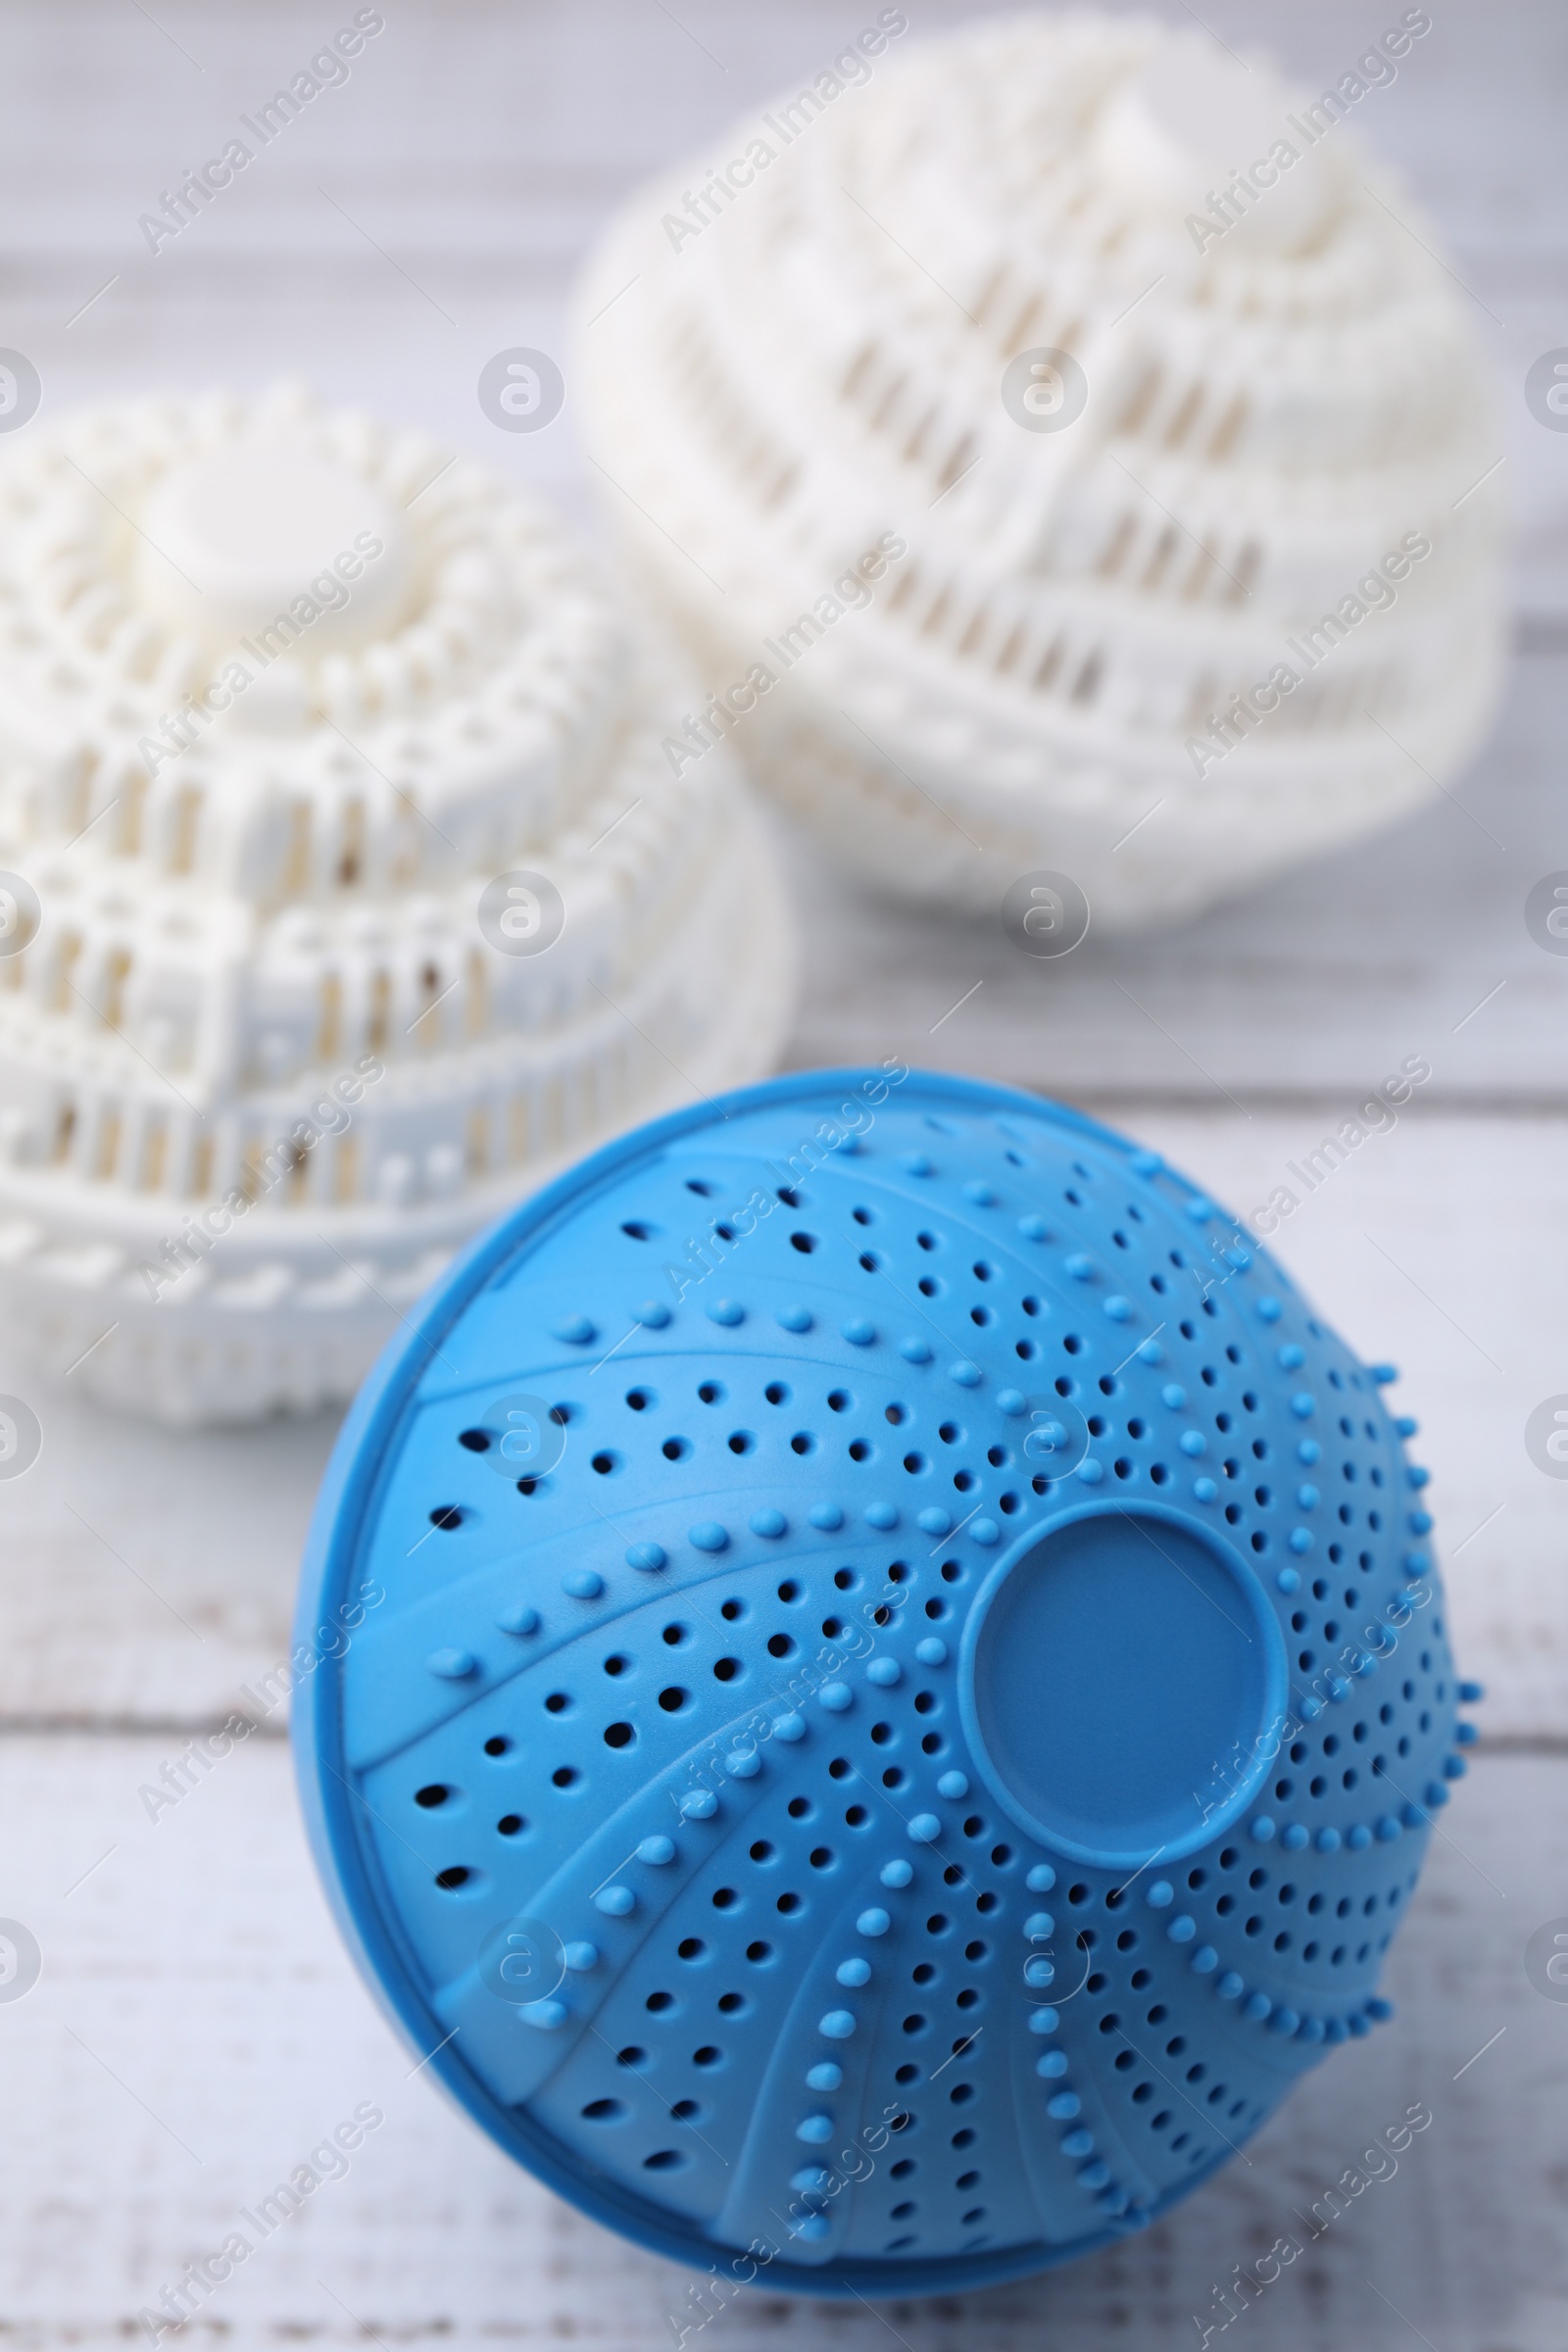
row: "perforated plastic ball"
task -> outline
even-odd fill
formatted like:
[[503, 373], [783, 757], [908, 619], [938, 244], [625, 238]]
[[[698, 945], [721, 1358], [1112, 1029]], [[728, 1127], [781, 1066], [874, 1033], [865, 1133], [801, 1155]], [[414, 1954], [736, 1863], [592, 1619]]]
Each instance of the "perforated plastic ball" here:
[[1155, 1155], [1056, 1104], [894, 1065], [792, 1077], [664, 1119], [605, 1150], [505, 1220], [445, 1279], [361, 1395], [332, 1462], [312, 1539], [297, 1635], [315, 1662], [294, 1696], [301, 1776], [320, 1864], [359, 1960], [420, 2057], [505, 2149], [584, 2210], [664, 2255], [782, 2288], [868, 2295], [966, 2286], [1041, 2269], [1141, 2227], [1222, 2165], [1326, 2052], [1388, 2013], [1375, 1988], [1464, 1741], [1425, 1508], [1379, 1386], [1249, 1237]]
[[1168, 925], [1396, 821], [1450, 786], [1480, 747], [1504, 685], [1508, 622], [1505, 444], [1474, 313], [1411, 189], [1369, 151], [1392, 117], [1364, 105], [1345, 137], [1311, 128], [1344, 105], [1212, 40], [1184, 4], [1169, 17], [1054, 8], [963, 20], [924, 38], [910, 10], [881, 49], [774, 98], [635, 190], [600, 237], [577, 289], [573, 397], [624, 569], [687, 646], [705, 697], [672, 712], [665, 757], [689, 776], [723, 740], [786, 809], [878, 892], [992, 916], [1010, 881], [1043, 868], [1071, 876], [1103, 935]]
[[613, 1132], [773, 1067], [788, 1028], [794, 957], [791, 912], [763, 831], [723, 753], [677, 781], [660, 745], [665, 710], [684, 689], [661, 648], [643, 641], [554, 519], [506, 479], [415, 433], [282, 385], [264, 395], [122, 399], [0, 442], [0, 1315], [62, 1384], [175, 1424], [244, 1422], [351, 1396], [412, 1302], [493, 1218]]

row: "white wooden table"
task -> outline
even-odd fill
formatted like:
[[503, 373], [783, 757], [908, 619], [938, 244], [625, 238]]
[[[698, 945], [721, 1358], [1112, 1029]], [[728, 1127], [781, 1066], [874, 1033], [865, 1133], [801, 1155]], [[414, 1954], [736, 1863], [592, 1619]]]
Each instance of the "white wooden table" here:
[[[1529, 1409], [1568, 1384], [1568, 966], [1532, 946], [1521, 913], [1530, 884], [1568, 859], [1560, 735], [1568, 706], [1568, 440], [1534, 423], [1519, 391], [1529, 362], [1568, 338], [1568, 219], [1559, 189], [1568, 21], [1553, 4], [1448, 4], [1363, 126], [1409, 173], [1497, 359], [1500, 436], [1521, 518], [1518, 662], [1493, 743], [1451, 800], [1357, 856], [1326, 861], [1194, 928], [1138, 946], [1088, 946], [1063, 968], [1026, 966], [987, 927], [949, 927], [862, 901], [792, 843], [808, 947], [795, 1063], [900, 1054], [1059, 1093], [1139, 1131], [1245, 1211], [1402, 1054], [1426, 1054], [1434, 1076], [1399, 1121], [1313, 1196], [1276, 1247], [1354, 1346], [1404, 1365], [1401, 1402], [1421, 1419], [1461, 1665], [1489, 1684], [1484, 1749], [1450, 1812], [1390, 1971], [1396, 2022], [1321, 2069], [1239, 2162], [1167, 2222], [1121, 2250], [1038, 2282], [949, 2302], [834, 2309], [747, 2294], [702, 2331], [706, 2345], [1090, 2352], [1197, 2343], [1217, 2283], [1264, 2250], [1410, 2099], [1431, 2105], [1434, 2128], [1237, 2326], [1255, 2352], [1561, 2352], [1568, 2339], [1567, 2012], [1530, 1987], [1521, 1959], [1530, 1931], [1568, 1908], [1568, 1488], [1541, 1477], [1523, 1450]], [[362, 2100], [387, 2122], [186, 2330], [211, 2342], [671, 2344], [687, 2278], [605, 2235], [504, 2163], [396, 2049], [338, 1947], [303, 1849], [281, 1736], [257, 1738], [155, 1827], [137, 1788], [284, 1650], [297, 1547], [333, 1430], [322, 1420], [191, 1440], [114, 1421], [35, 1381], [21, 1334], [0, 1333], [0, 1389], [33, 1396], [47, 1434], [41, 1462], [0, 1495], [0, 1913], [27, 1923], [45, 1955], [36, 1989], [0, 2009], [0, 2343], [123, 2347], [136, 2315]], [[592, 228], [634, 178], [829, 57], [868, 15], [819, 5], [389, 3], [385, 34], [199, 223], [153, 259], [135, 217], [312, 54], [352, 9], [11, 0], [0, 104], [0, 340], [34, 359], [51, 408], [175, 383], [302, 377], [449, 435], [595, 522], [570, 413], [537, 438], [495, 434], [473, 398], [479, 366], [509, 343], [559, 349], [569, 275]], [[1265, 39], [1315, 85], [1345, 70], [1395, 10], [1205, 0], [1201, 16], [1233, 47]], [[921, 0], [920, 30], [975, 12]]]

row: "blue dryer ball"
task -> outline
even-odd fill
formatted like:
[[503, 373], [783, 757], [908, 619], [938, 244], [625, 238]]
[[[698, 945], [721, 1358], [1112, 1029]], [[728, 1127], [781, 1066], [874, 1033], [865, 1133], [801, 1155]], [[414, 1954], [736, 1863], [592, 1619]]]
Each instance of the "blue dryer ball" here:
[[418, 2054], [500, 2144], [566, 2198], [666, 2257], [777, 2287], [870, 2298], [994, 2282], [1072, 2257], [1148, 2223], [1227, 2160], [1327, 2050], [1389, 2014], [1375, 1987], [1449, 1782], [1457, 1697], [1420, 1495], [1375, 1372], [1360, 1366], [1247, 1234], [1153, 1154], [1059, 1105], [901, 1065], [787, 1078], [661, 1121], [605, 1150], [514, 1213], [455, 1266], [370, 1378], [337, 1445], [309, 1546], [298, 1637], [318, 1662], [295, 1695], [299, 1764], [318, 1859], [356, 1955]]

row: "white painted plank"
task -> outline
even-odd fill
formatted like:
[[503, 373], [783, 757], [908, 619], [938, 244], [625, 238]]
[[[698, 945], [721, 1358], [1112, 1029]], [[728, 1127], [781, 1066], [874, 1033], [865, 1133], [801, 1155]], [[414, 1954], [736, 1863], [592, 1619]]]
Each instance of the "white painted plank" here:
[[[153, 1827], [136, 1802], [166, 1749], [144, 1739], [0, 1741], [0, 1799], [9, 1826], [5, 1906], [39, 1937], [45, 1973], [24, 2000], [0, 2007], [0, 2081], [5, 2102], [0, 2294], [8, 2340], [37, 2352], [125, 2346], [136, 2315], [364, 2101], [385, 2112], [342, 2179], [325, 2182], [205, 2305], [187, 2339], [244, 2346], [424, 2341], [579, 2342], [636, 2352], [673, 2344], [667, 2314], [687, 2312], [688, 2273], [623, 2246], [512, 2169], [393, 2043], [336, 1942], [301, 1844], [285, 1752], [276, 1740], [240, 1750]], [[1568, 1865], [1568, 1766], [1554, 1759], [1486, 1758], [1460, 1789], [1388, 1970], [1396, 2021], [1320, 2068], [1247, 2152], [1181, 2211], [1121, 2248], [1042, 2279], [966, 2298], [836, 2309], [748, 2292], [691, 2339], [706, 2352], [878, 2347], [894, 2335], [915, 2352], [1090, 2352], [1196, 2344], [1216, 2284], [1268, 2250], [1381, 2132], [1419, 2099], [1435, 2118], [1390, 2178], [1366, 2191], [1248, 2311], [1244, 2340], [1257, 2352], [1403, 2352], [1415, 2328], [1438, 2352], [1559, 2352], [1568, 2328], [1568, 2254], [1560, 2228], [1561, 2113], [1568, 2078], [1563, 2012], [1531, 1989], [1520, 1963], [1526, 1936], [1557, 1907]]]
[[65, 1385], [45, 1388], [11, 1345], [0, 1377], [4, 1393], [33, 1400], [43, 1429], [43, 1452], [24, 1476], [0, 1483], [0, 1720], [205, 1724], [237, 1708], [259, 1713], [241, 1690], [287, 1655], [294, 1582], [310, 1508], [336, 1424], [329, 1414], [231, 1433], [181, 1435], [109, 1413]]

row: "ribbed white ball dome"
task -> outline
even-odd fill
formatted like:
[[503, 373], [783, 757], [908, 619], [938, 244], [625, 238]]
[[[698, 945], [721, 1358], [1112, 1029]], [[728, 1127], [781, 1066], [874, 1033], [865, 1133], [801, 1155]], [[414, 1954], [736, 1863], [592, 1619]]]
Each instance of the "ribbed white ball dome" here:
[[0, 482], [0, 1293], [7, 1320], [40, 1336], [53, 1368], [117, 1402], [172, 1420], [236, 1420], [345, 1396], [454, 1250], [516, 1198], [622, 1127], [767, 1070], [781, 1045], [795, 983], [792, 934], [760, 821], [721, 754], [673, 777], [659, 742], [685, 690], [678, 671], [639, 647], [556, 525], [510, 485], [426, 440], [284, 391], [251, 407], [225, 396], [99, 411], [7, 448]]
[[[1232, 62], [1210, 38], [1124, 17], [1002, 19], [930, 42], [871, 34], [633, 201], [604, 236], [580, 294], [578, 345], [591, 445], [631, 562], [727, 707], [708, 715], [775, 793], [881, 888], [990, 910], [1023, 870], [1065, 870], [1108, 928], [1166, 923], [1401, 815], [1449, 779], [1476, 748], [1497, 691], [1501, 647], [1499, 426], [1493, 416], [1469, 306], [1407, 192], [1365, 153], [1396, 57], [1337, 76], [1326, 95], [1292, 90], [1261, 58]], [[886, 535], [906, 548], [874, 582], [852, 567]]]

